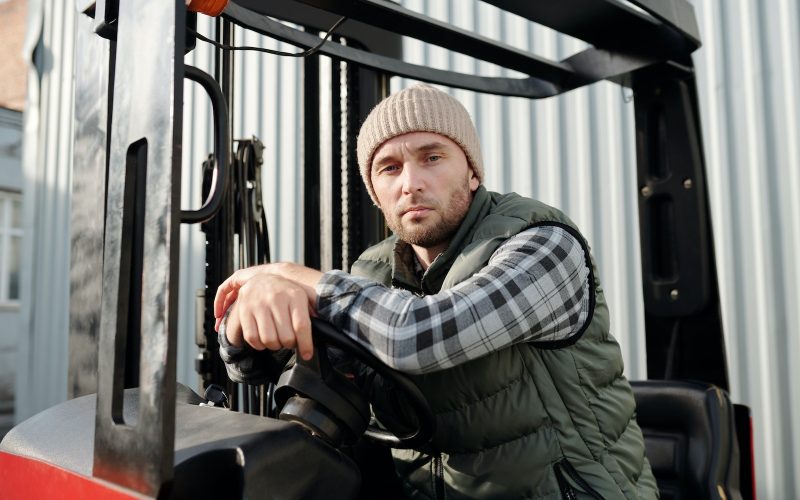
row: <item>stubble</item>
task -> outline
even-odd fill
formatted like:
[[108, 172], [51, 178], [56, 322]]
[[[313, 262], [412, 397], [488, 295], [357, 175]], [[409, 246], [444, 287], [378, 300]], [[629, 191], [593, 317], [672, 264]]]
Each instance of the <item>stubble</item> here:
[[[468, 180], [466, 180], [460, 189], [456, 190], [444, 206], [438, 202], [420, 197], [412, 197], [405, 203], [397, 207], [396, 211], [389, 217], [386, 217], [387, 224], [394, 234], [407, 243], [424, 248], [429, 248], [449, 242], [457, 230], [469, 208], [472, 198]], [[404, 223], [402, 216], [402, 212], [406, 207], [420, 205], [432, 208], [440, 217], [428, 216], [426, 220], [418, 222], [409, 217]]]

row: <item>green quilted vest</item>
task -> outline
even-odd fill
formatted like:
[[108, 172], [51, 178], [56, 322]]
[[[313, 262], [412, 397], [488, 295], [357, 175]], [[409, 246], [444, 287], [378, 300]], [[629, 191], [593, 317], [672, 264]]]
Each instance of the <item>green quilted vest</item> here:
[[[442, 488], [447, 498], [657, 498], [656, 484], [644, 452], [643, 436], [635, 420], [635, 403], [630, 385], [623, 375], [623, 364], [619, 346], [610, 333], [608, 310], [594, 264], [590, 261], [594, 295], [592, 317], [584, 331], [563, 343], [522, 343], [446, 370], [412, 377], [429, 400], [437, 419], [437, 431], [428, 450], [393, 450], [397, 470], [409, 498], [441, 498]], [[502, 195], [488, 192], [480, 186], [465, 219], [447, 249], [428, 269], [420, 281], [400, 264], [394, 236], [365, 251], [351, 269], [354, 274], [369, 277], [390, 286], [408, 289], [419, 294], [432, 294], [463, 281], [485, 266], [493, 253], [506, 239], [536, 225], [558, 225], [576, 235], [588, 257], [589, 249], [572, 222], [556, 208], [514, 194]]]

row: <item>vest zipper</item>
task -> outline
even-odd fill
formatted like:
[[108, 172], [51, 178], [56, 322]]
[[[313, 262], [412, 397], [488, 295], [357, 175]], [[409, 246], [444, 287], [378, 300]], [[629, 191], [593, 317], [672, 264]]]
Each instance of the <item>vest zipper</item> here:
[[578, 500], [574, 489], [568, 484], [563, 476], [562, 470], [566, 472], [569, 477], [584, 491], [581, 491], [596, 500], [604, 500], [602, 496], [582, 477], [578, 473], [565, 457], [557, 463], [555, 468], [557, 480], [562, 491], [566, 498], [570, 500], [574, 499]]
[[435, 453], [437, 454], [432, 456], [431, 467], [431, 478], [434, 500], [444, 500], [446, 497], [445, 487], [443, 475], [443, 465], [441, 455], [441, 453]]
[[567, 482], [560, 467], [560, 463], [556, 463], [554, 466], [554, 471], [558, 485], [564, 500], [577, 500], [577, 495], [575, 491]]

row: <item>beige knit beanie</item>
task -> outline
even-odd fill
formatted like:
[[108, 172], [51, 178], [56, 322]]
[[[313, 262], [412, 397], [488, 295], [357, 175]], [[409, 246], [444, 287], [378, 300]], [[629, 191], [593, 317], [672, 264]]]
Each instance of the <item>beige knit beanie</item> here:
[[460, 146], [464, 152], [478, 179], [482, 184], [484, 173], [479, 140], [477, 132], [468, 112], [460, 102], [446, 93], [426, 84], [417, 84], [387, 97], [375, 106], [362, 125], [357, 141], [357, 157], [363, 181], [374, 203], [378, 203], [371, 181], [370, 173], [372, 160], [375, 152], [384, 142], [396, 136], [411, 132], [432, 132], [448, 137]]

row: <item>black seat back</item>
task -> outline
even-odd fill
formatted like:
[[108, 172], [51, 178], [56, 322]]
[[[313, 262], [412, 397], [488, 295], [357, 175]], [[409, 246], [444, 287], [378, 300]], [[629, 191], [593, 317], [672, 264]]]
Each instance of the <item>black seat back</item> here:
[[726, 500], [742, 498], [739, 487], [739, 453], [735, 429], [734, 409], [726, 392], [713, 385], [700, 382], [651, 380], [632, 382], [637, 405], [637, 420], [644, 434], [647, 455], [658, 483], [662, 499], [719, 499]]

